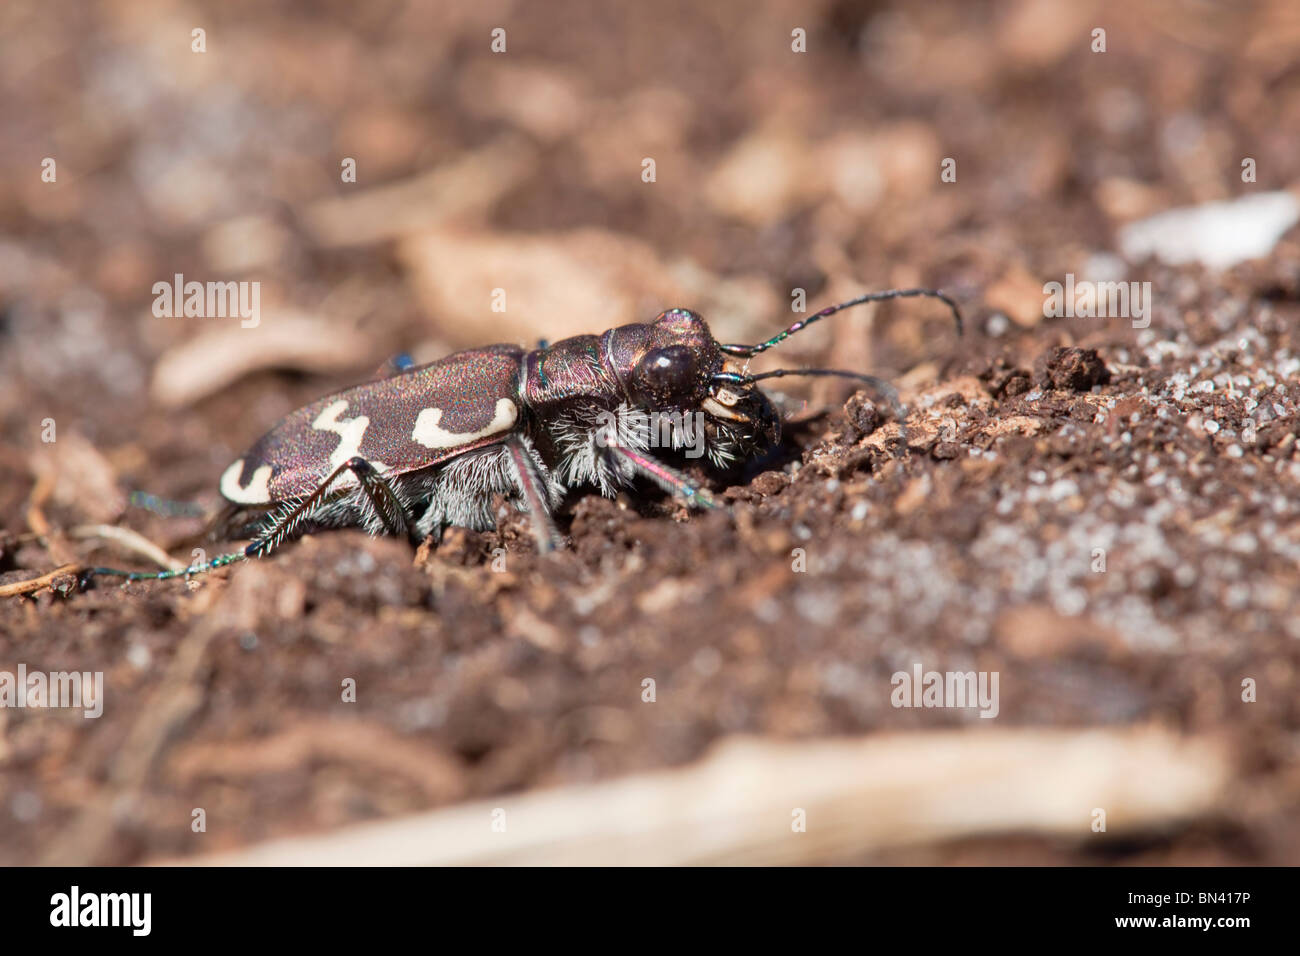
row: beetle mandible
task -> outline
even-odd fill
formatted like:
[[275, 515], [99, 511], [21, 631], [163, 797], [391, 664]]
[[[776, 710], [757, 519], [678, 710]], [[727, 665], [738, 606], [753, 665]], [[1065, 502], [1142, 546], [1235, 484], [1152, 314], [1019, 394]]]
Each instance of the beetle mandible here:
[[494, 527], [493, 495], [502, 494], [530, 516], [539, 551], [547, 552], [562, 542], [552, 515], [569, 488], [588, 485], [611, 497], [638, 477], [648, 478], [695, 507], [719, 507], [706, 488], [651, 453], [651, 447], [699, 447], [711, 465], [719, 468], [756, 458], [779, 442], [780, 418], [757, 382], [787, 375], [839, 376], [870, 384], [888, 400], [902, 424], [902, 410], [893, 386], [873, 376], [833, 369], [785, 369], [749, 374], [746, 361], [821, 319], [862, 303], [905, 297], [932, 296], [950, 306], [960, 333], [963, 319], [955, 302], [938, 289], [899, 289], [867, 294], [814, 313], [765, 341], [753, 345], [719, 344], [700, 315], [685, 309], [668, 309], [652, 321], [569, 338], [528, 351], [509, 344], [460, 351], [421, 367], [395, 365], [386, 376], [328, 395], [286, 416], [222, 473], [219, 489], [228, 504], [223, 523], [252, 534], [245, 548], [184, 569], [148, 573], [96, 567], [85, 573], [148, 581], [198, 574], [268, 552], [303, 530], [352, 526], [420, 539], [454, 525], [483, 531]]

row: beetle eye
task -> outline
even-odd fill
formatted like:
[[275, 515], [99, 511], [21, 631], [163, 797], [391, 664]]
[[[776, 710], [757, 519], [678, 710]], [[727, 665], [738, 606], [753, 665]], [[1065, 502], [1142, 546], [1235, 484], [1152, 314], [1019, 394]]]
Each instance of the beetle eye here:
[[693, 350], [686, 346], [676, 345], [648, 352], [637, 366], [638, 377], [645, 388], [657, 401], [664, 401], [672, 397], [688, 395], [694, 391], [699, 383], [699, 368]]

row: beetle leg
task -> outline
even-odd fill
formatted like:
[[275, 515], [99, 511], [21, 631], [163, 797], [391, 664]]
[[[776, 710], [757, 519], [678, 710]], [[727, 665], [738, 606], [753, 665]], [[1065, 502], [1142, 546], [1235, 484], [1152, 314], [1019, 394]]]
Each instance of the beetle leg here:
[[158, 572], [132, 572], [119, 569], [100, 567], [87, 568], [79, 574], [80, 585], [84, 589], [87, 582], [98, 576], [110, 576], [124, 578], [128, 581], [151, 580], [162, 580], [204, 573], [244, 560], [250, 556], [249, 549], [252, 545], [245, 549], [216, 557], [205, 562], [181, 569]]
[[374, 379], [379, 380], [401, 374], [415, 367], [416, 363], [412, 356], [405, 351], [390, 358], [375, 372]]
[[185, 502], [164, 498], [141, 491], [134, 491], [130, 493], [128, 501], [131, 506], [147, 510], [154, 514], [164, 518], [185, 517], [201, 517], [206, 513], [206, 509], [196, 502]]
[[304, 523], [310, 519], [315, 511], [326, 498], [335, 481], [345, 472], [352, 472], [387, 532], [396, 535], [406, 534], [410, 525], [405, 510], [389, 483], [366, 459], [356, 456], [342, 464], [321, 483], [314, 492], [273, 518], [270, 524], [249, 547], [250, 556], [261, 556], [272, 550], [289, 537]]
[[375, 470], [369, 462], [359, 457], [355, 457], [344, 465], [352, 471], [370, 500], [376, 514], [382, 522], [387, 533], [396, 536], [408, 535], [410, 530], [410, 521], [407, 511], [388, 480]]
[[182, 569], [145, 573], [98, 567], [82, 572], [82, 581], [98, 576], [112, 576], [123, 577], [130, 581], [145, 580], [161, 580], [204, 573], [252, 557], [259, 557], [268, 553], [293, 534], [312, 514], [325, 499], [332, 485], [345, 472], [351, 472], [357, 479], [387, 531], [393, 534], [405, 534], [409, 526], [405, 510], [388, 481], [364, 458], [354, 457], [337, 468], [308, 496], [292, 505], [273, 518], [268, 527], [242, 550], [219, 556], [206, 562]]
[[611, 428], [599, 439], [604, 451], [615, 460], [631, 467], [635, 472], [648, 477], [667, 491], [683, 500], [689, 505], [709, 509], [722, 507], [708, 490], [681, 472], [644, 453], [619, 445]]
[[515, 479], [530, 518], [539, 554], [544, 554], [562, 545], [563, 541], [552, 517], [547, 481], [540, 472], [531, 452], [526, 443], [516, 435], [505, 441]]

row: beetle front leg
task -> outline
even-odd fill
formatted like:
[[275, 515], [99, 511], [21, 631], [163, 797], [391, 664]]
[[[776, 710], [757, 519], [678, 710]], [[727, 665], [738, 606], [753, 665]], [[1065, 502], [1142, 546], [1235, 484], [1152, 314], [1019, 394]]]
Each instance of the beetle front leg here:
[[628, 448], [618, 444], [616, 431], [610, 426], [597, 433], [596, 442], [613, 461], [630, 467], [632, 471], [649, 478], [665, 490], [692, 506], [708, 509], [714, 509], [722, 507], [708, 490], [681, 472], [643, 452]]

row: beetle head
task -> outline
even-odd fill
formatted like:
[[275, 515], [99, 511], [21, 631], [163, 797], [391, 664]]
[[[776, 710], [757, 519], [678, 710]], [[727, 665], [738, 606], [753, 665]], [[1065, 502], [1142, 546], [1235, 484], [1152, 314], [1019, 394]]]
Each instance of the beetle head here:
[[894, 289], [860, 296], [814, 313], [768, 339], [754, 344], [718, 344], [701, 315], [685, 309], [666, 310], [653, 323], [622, 327], [608, 332], [607, 349], [627, 397], [633, 404], [654, 411], [703, 413], [714, 459], [720, 462], [750, 457], [771, 447], [780, 439], [780, 420], [768, 398], [757, 387], [760, 380], [789, 376], [831, 376], [859, 382], [875, 389], [892, 407], [903, 430], [905, 415], [894, 387], [871, 375], [832, 369], [782, 369], [750, 374], [747, 360], [774, 347], [810, 325], [853, 306], [897, 298], [924, 297], [936, 298], [950, 307], [960, 335], [963, 323], [956, 303], [941, 291], [929, 289]]
[[728, 359], [700, 314], [684, 309], [670, 309], [646, 325], [623, 327], [628, 336], [617, 339], [614, 351], [628, 400], [634, 405], [660, 412], [702, 413], [709, 440], [725, 458], [742, 458], [767, 449], [780, 438], [779, 418], [768, 399], [756, 385], [739, 381], [742, 368]]

